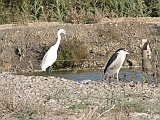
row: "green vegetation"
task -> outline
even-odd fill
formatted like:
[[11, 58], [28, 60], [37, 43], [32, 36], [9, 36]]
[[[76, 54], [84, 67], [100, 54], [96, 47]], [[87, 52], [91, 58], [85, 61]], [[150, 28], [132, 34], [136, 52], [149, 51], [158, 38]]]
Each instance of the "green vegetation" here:
[[[55, 68], [53, 69], [61, 68], [72, 67], [72, 68], [77, 66], [77, 64], [82, 64], [80, 63], [84, 61], [83, 60], [87, 58], [88, 56], [87, 48], [84, 45], [84, 44], [77, 39], [75, 42], [75, 40], [67, 41], [69, 40], [65, 41], [62, 41], [59, 48], [58, 53], [57, 61], [55, 62], [53, 66]], [[75, 39], [77, 38], [72, 38]], [[69, 42], [70, 44], [67, 43]]]
[[24, 1], [18, 0], [1, 0], [0, 3], [0, 24], [23, 22], [42, 21], [57, 21], [61, 22], [61, 21], [73, 23], [96, 23], [100, 19], [103, 17], [155, 17], [159, 17], [160, 15], [160, 10], [158, 0], [79, 0], [75, 1], [71, 0], [46, 0], [48, 1], [42, 0], [22, 0]]
[[35, 115], [37, 114], [37, 109], [33, 110], [31, 108], [25, 111], [23, 112], [25, 113], [19, 114], [17, 115], [17, 119], [18, 118], [21, 120], [23, 120], [28, 117], [28, 118], [32, 119], [34, 116]]
[[119, 103], [115, 109], [113, 110], [118, 111], [116, 112], [123, 110], [121, 111], [134, 112], [146, 112], [147, 108], [147, 104], [141, 101], [134, 101], [130, 102], [126, 102], [122, 104], [123, 103]]
[[89, 102], [84, 102], [86, 103], [83, 103], [72, 105], [68, 108], [74, 110], [79, 109], [84, 109], [91, 105], [96, 106], [97, 106], [97, 104]]

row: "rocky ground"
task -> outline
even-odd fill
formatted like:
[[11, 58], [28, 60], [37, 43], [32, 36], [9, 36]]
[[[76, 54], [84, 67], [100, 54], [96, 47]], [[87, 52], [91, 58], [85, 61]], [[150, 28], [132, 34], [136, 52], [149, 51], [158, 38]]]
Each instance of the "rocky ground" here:
[[[114, 51], [121, 46], [130, 48], [136, 52], [135, 56], [130, 56], [126, 59], [131, 59], [135, 65], [140, 65], [141, 61], [141, 52], [139, 46], [141, 39], [146, 38], [152, 40], [151, 45], [156, 45], [155, 40], [159, 42], [160, 32], [159, 28], [160, 20], [159, 18], [140, 18], [132, 19], [134, 18], [106, 19], [106, 18], [94, 25], [75, 25], [59, 23], [39, 23], [18, 25], [1, 25], [0, 28], [0, 79], [0, 116], [1, 120], [30, 120], [28, 119], [38, 120], [104, 120], [160, 120], [160, 87], [159, 83], [148, 83], [132, 82], [126, 83], [122, 82], [118, 83], [113, 81], [109, 86], [107, 83], [102, 83], [98, 81], [85, 80], [80, 82], [69, 80], [62, 78], [35, 76], [13, 75], [12, 73], [3, 71], [26, 70], [35, 70], [40, 69], [39, 65], [45, 51], [45, 46], [49, 46], [53, 44], [53, 37], [56, 37], [56, 31], [59, 27], [63, 27], [78, 40], [83, 41], [91, 54], [91, 58], [95, 59], [95, 57], [102, 58], [98, 61], [106, 61], [110, 55], [109, 50]], [[109, 33], [102, 34], [104, 31], [108, 31]], [[157, 47], [152, 47], [153, 52]], [[96, 62], [97, 65], [101, 64]]]
[[85, 120], [83, 119], [90, 120], [127, 120], [160, 120], [160, 85], [152, 83], [153, 84], [145, 83], [132, 83], [134, 82], [126, 83], [121, 82], [119, 83], [114, 82], [109, 85], [106, 83], [102, 83], [99, 81], [83, 80], [85, 81], [78, 82], [61, 78], [34, 76], [12, 75], [8, 73], [0, 73], [0, 116], [1, 120], [17, 120], [21, 119], [28, 120], [30, 119], [37, 120]]

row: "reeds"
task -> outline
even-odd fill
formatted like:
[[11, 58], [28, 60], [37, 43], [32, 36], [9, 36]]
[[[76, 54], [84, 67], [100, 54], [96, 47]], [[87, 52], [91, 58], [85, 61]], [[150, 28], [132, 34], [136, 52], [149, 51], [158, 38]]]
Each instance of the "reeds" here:
[[85, 0], [87, 1], [81, 0], [76, 1], [68, 0], [46, 0], [48, 1], [42, 0], [26, 0], [22, 1], [18, 0], [13, 0], [15, 1], [1, 1], [0, 4], [0, 24], [11, 23], [16, 22], [29, 21], [56, 21], [63, 22], [61, 21], [76, 23], [94, 23], [98, 21], [100, 19], [95, 19], [97, 16], [101, 18], [106, 16], [109, 17], [156, 17], [160, 16], [160, 10], [158, 0], [106, 0], [108, 1], [102, 0]]

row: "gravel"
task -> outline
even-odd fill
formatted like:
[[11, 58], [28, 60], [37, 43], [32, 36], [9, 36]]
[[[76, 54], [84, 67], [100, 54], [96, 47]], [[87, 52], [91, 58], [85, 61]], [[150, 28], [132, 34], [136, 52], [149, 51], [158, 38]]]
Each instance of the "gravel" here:
[[[46, 120], [81, 120], [85, 119], [90, 120], [96, 119], [103, 120], [110, 119], [114, 120], [119, 119], [128, 120], [129, 118], [132, 120], [138, 119], [151, 120], [160, 120], [160, 84], [139, 83], [141, 82], [136, 83], [132, 82], [128, 83], [119, 82], [121, 83], [113, 82], [109, 85], [100, 81], [96, 81], [86, 80], [79, 82], [62, 78], [56, 78], [52, 76], [48, 77], [36, 76], [32, 76], [14, 75], [7, 73], [0, 73], [0, 110], [0, 118], [3, 120], [21, 119]], [[127, 104], [128, 108], [125, 107]]]

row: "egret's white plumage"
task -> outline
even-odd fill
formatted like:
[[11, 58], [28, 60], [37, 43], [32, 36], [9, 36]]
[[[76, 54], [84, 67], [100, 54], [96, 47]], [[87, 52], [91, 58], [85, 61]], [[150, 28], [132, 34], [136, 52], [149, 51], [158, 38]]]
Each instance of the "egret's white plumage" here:
[[123, 48], [121, 48], [117, 50], [112, 56], [109, 60], [104, 70], [104, 75], [103, 80], [107, 80], [109, 77], [110, 76], [115, 74], [116, 72], [117, 74], [117, 82], [119, 80], [118, 77], [119, 71], [122, 66], [123, 62], [125, 61], [126, 55], [127, 54], [129, 54], [129, 51]]
[[58, 38], [56, 44], [51, 47], [46, 53], [43, 58], [42, 62], [41, 63], [41, 67], [42, 71], [44, 71], [49, 67], [56, 61], [57, 57], [57, 53], [59, 45], [61, 40], [61, 36], [60, 35], [61, 33], [66, 34], [68, 33], [63, 29], [59, 29], [57, 33]]

